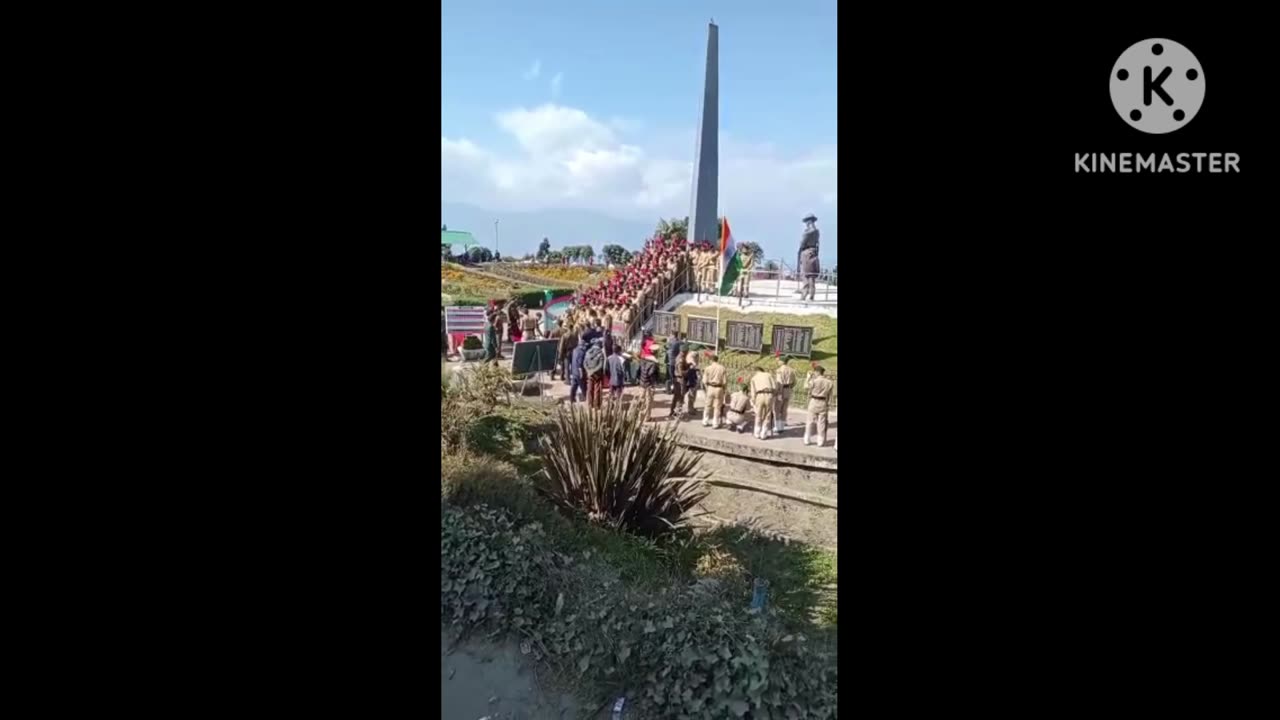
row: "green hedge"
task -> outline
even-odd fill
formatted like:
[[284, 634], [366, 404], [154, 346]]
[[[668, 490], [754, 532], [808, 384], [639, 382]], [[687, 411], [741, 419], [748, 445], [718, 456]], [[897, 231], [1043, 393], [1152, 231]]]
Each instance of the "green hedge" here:
[[472, 307], [489, 305], [489, 300], [482, 297], [475, 297], [464, 295], [444, 295], [440, 295], [440, 305], [447, 307]]
[[[512, 294], [513, 299], [520, 300], [526, 307], [533, 308], [543, 308], [545, 299], [545, 289], [541, 289], [519, 293]], [[550, 289], [552, 299], [562, 296], [573, 294], [574, 289], [558, 288], [554, 288]]]

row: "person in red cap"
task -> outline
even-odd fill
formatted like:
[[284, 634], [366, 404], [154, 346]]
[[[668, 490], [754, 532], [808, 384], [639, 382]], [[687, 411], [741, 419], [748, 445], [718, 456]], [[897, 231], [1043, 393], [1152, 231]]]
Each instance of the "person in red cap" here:
[[640, 356], [641, 366], [639, 370], [639, 382], [642, 389], [642, 415], [647, 421], [651, 409], [655, 390], [659, 381], [659, 364], [652, 352], [653, 342], [652, 334], [646, 333], [642, 345], [642, 350]]

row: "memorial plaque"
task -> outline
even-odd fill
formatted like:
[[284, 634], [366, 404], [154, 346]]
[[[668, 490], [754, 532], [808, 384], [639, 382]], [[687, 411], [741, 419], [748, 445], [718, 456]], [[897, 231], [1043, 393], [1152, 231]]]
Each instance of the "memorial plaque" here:
[[655, 312], [654, 317], [653, 334], [655, 338], [668, 338], [673, 336], [680, 328], [680, 317], [677, 313], [663, 312]]
[[772, 345], [771, 349], [774, 354], [789, 355], [808, 358], [811, 354], [813, 327], [781, 325], [773, 326]]
[[726, 321], [726, 337], [725, 348], [730, 349], [758, 353], [762, 352], [764, 324], [738, 321]]
[[707, 346], [714, 348], [718, 348], [718, 326], [716, 318], [689, 316], [688, 323], [687, 339], [690, 343]]

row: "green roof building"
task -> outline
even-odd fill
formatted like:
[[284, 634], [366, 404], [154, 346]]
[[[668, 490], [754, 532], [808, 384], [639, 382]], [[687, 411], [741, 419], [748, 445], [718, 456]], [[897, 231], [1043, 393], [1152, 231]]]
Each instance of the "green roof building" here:
[[463, 231], [442, 231], [442, 245], [461, 245], [467, 247], [481, 244], [476, 241], [471, 233]]

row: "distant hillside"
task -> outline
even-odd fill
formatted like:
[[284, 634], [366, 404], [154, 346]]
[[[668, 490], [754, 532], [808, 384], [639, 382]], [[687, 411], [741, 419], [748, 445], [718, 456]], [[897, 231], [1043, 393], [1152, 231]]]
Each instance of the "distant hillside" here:
[[543, 237], [548, 238], [553, 249], [574, 245], [591, 245], [598, 253], [606, 244], [618, 244], [632, 251], [639, 249], [652, 233], [659, 218], [655, 216], [652, 222], [643, 222], [623, 220], [588, 211], [554, 209], [525, 212], [497, 212], [463, 204], [442, 202], [441, 222], [451, 229], [471, 232], [479, 242], [492, 249], [494, 245], [494, 220], [498, 218], [498, 251], [504, 255], [521, 256], [527, 253], [535, 253]]

